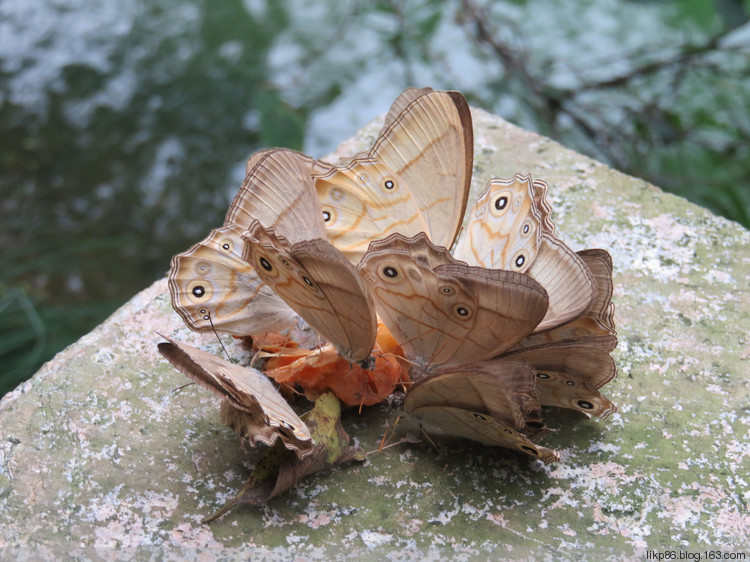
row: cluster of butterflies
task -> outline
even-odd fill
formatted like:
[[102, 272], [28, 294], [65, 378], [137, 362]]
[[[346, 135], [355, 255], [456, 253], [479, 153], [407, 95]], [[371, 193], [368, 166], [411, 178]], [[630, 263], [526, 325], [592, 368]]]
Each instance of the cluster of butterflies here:
[[[492, 179], [471, 208], [463, 230], [473, 162], [473, 135], [470, 111], [462, 94], [424, 89], [408, 89], [395, 101], [371, 150], [335, 166], [287, 149], [271, 149], [254, 154], [247, 163], [247, 175], [221, 226], [186, 252], [173, 258], [169, 282], [173, 306], [191, 329], [202, 332], [216, 331], [243, 336], [284, 329], [301, 317], [344, 358], [365, 368], [371, 366], [379, 319], [388, 329], [411, 367], [411, 378], [402, 407], [420, 420], [426, 430], [519, 450], [548, 463], [557, 459], [557, 452], [535, 444], [548, 430], [541, 418], [542, 405], [570, 408], [603, 419], [617, 408], [597, 390], [617, 375], [611, 352], [618, 344], [613, 320], [611, 259], [607, 251], [596, 249], [574, 252], [555, 236], [545, 183], [520, 174], [510, 179]], [[224, 398], [223, 411], [243, 411], [255, 421], [243, 433], [252, 442], [272, 443], [278, 438], [301, 459], [314, 448], [309, 430], [262, 372], [238, 366], [173, 340], [159, 345], [161, 353], [184, 373]]]

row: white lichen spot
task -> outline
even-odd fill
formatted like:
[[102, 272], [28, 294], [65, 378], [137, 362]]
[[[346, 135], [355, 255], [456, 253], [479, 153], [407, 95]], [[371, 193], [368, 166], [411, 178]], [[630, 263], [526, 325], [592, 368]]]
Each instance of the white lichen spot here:
[[710, 392], [723, 396], [727, 396], [728, 394], [724, 389], [723, 391], [722, 387], [716, 384], [710, 384], [706, 386], [706, 389]]
[[493, 153], [497, 151], [497, 147], [496, 143], [490, 135], [480, 133], [475, 135], [474, 142], [478, 153], [482, 152], [489, 153]]
[[620, 447], [612, 443], [600, 442], [595, 442], [590, 444], [588, 448], [588, 452], [593, 452], [600, 451], [605, 452], [616, 453], [620, 451]]
[[92, 355], [92, 359], [95, 363], [100, 364], [111, 364], [116, 360], [116, 355], [111, 348], [104, 347], [99, 349]]
[[577, 534], [573, 529], [572, 530], [568, 524], [563, 524], [565, 525], [558, 526], [558, 527], [562, 533], [568, 536], [569, 536], [573, 537], [578, 535]]
[[499, 526], [506, 527], [507, 521], [504, 516], [500, 513], [488, 513], [485, 518], [492, 523]]
[[400, 460], [402, 463], [411, 462], [414, 460], [414, 454], [412, 450], [407, 448], [404, 452], [399, 455]]
[[703, 277], [709, 284], [713, 284], [717, 282], [722, 283], [733, 283], [734, 281], [730, 274], [724, 271], [716, 270], [709, 270]]
[[384, 545], [390, 543], [393, 539], [393, 535], [379, 531], [381, 530], [375, 531], [365, 530], [360, 533], [360, 537], [367, 547], [371, 548]]
[[296, 544], [308, 539], [309, 537], [306, 535], [298, 535], [295, 533], [291, 533], [286, 536], [286, 541], [290, 544]]
[[596, 202], [595, 202], [590, 205], [590, 209], [592, 213], [596, 218], [605, 219], [610, 219], [614, 214], [611, 208], [606, 206], [603, 206]]
[[586, 175], [590, 174], [594, 171], [596, 167], [594, 162], [590, 160], [584, 161], [578, 161], [572, 164], [572, 169], [582, 175]]

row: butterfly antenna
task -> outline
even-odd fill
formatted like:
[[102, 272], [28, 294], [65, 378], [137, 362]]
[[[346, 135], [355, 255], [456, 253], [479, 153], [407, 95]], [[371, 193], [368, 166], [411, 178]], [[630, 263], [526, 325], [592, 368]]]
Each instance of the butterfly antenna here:
[[[381, 451], [385, 448], [388, 435], [388, 430], [386, 430], [386, 431], [381, 442], [378, 452], [383, 452]], [[391, 429], [390, 433], [391, 437], [395, 434], [395, 431], [398, 424], [402, 416], [398, 416]]]
[[257, 350], [253, 355], [249, 365], [249, 367], [254, 368], [255, 368], [254, 365], [255, 360], [259, 357], [260, 349]]
[[291, 385], [288, 383], [282, 383], [278, 385], [281, 387], [283, 386], [286, 389], [292, 394], [296, 396], [304, 396], [304, 392], [301, 392], [294, 387], [296, 386]]
[[429, 435], [422, 427], [422, 434], [425, 438], [435, 449], [437, 453], [442, 457], [444, 453], [441, 452], [441, 448], [438, 445]]
[[196, 384], [195, 382], [189, 382], [172, 390], [172, 391], [170, 392], [175, 393], [189, 386]]
[[212, 330], [215, 335], [227, 358], [230, 362], [234, 362], [233, 361], [220, 338], [217, 331], [214, 326], [210, 312], [208, 314], [208, 319], [211, 326]]
[[378, 449], [371, 451], [367, 452], [366, 455], [383, 452], [381, 451], [392, 446], [400, 444], [407, 441], [403, 439], [395, 443], [388, 444], [386, 445], [389, 435], [389, 431], [391, 437], [394, 435], [396, 426], [401, 418], [401, 416], [398, 416], [392, 428], [391, 429], [387, 428], [384, 434]]
[[361, 415], [365, 400], [368, 387], [367, 385], [367, 381], [366, 378], [363, 382], [363, 387], [362, 397], [358, 410], [358, 414]]
[[427, 331], [401, 343], [397, 342], [396, 345], [382, 352], [382, 355], [395, 357], [403, 360], [412, 365], [417, 366], [417, 363], [410, 360], [404, 356], [393, 353], [393, 348], [400, 347], [413, 341], [416, 341], [433, 332], [437, 330], [435, 327]]

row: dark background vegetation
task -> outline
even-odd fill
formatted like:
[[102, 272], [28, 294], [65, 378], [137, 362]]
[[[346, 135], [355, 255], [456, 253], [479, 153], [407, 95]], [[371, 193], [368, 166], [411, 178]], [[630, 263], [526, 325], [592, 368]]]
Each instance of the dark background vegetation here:
[[0, 396], [30, 376], [45, 360], [95, 326], [128, 298], [167, 272], [170, 255], [184, 250], [220, 223], [241, 178], [246, 157], [263, 146], [287, 146], [321, 156], [384, 110], [403, 88], [414, 85], [461, 90], [472, 103], [683, 196], [750, 228], [750, 2], [737, 0], [624, 1], [334, 0], [274, 2], [259, 0], [110, 0], [5, 0], [0, 7], [0, 273]]

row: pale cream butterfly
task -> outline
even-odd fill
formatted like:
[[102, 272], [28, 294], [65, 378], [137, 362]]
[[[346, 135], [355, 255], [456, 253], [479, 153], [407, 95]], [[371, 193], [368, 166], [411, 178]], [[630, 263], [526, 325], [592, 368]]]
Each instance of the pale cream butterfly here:
[[242, 258], [243, 244], [241, 237], [242, 229], [237, 226], [227, 226], [212, 231], [209, 236], [186, 251], [173, 257], [168, 281], [173, 307], [192, 330], [200, 332], [216, 331], [241, 336], [283, 329], [295, 322], [296, 315], [272, 289], [259, 278], [253, 267]]
[[500, 269], [524, 273], [537, 281], [547, 290], [550, 300], [548, 311], [536, 330], [541, 331], [568, 321], [580, 315], [595, 297], [596, 284], [584, 261], [554, 235], [554, 225], [549, 218], [549, 207], [546, 201], [547, 184], [539, 181], [533, 182], [530, 177], [518, 174], [509, 180], [492, 179], [471, 209], [468, 222], [456, 245], [453, 256], [469, 264], [494, 269]]
[[369, 152], [356, 155], [348, 161], [334, 165], [319, 161], [313, 163], [313, 173], [316, 189], [321, 201], [328, 239], [354, 263], [358, 262], [367, 249], [370, 242], [397, 232], [409, 237], [424, 231], [435, 244], [450, 247], [459, 231], [468, 199], [473, 161], [473, 132], [470, 111], [461, 93], [410, 88], [403, 92], [392, 105], [381, 131]]

